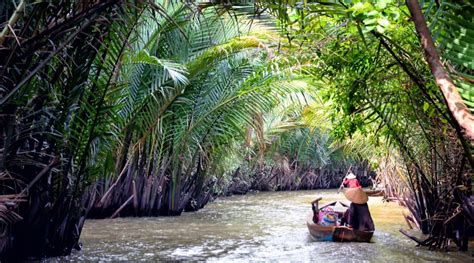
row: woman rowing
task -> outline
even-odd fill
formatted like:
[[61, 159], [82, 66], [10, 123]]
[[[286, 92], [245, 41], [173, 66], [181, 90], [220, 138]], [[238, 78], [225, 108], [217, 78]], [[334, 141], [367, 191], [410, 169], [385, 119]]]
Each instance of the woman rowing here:
[[343, 183], [344, 187], [353, 188], [361, 188], [361, 186], [358, 181], [356, 175], [355, 175], [351, 172], [344, 178]]
[[341, 225], [347, 224], [347, 226], [356, 230], [365, 231], [374, 231], [375, 227], [367, 204], [368, 200], [368, 196], [362, 189], [357, 187], [352, 187], [354, 188], [349, 188], [344, 191], [345, 196], [351, 203], [349, 208], [344, 215], [341, 221]]

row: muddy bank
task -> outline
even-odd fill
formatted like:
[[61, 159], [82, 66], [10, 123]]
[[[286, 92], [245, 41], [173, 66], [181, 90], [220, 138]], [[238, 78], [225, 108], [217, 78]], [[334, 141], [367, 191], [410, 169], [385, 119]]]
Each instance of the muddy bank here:
[[[218, 179], [214, 176], [192, 176], [200, 180], [190, 180], [180, 187], [180, 192], [172, 192], [171, 180], [168, 175], [150, 176], [143, 174], [120, 177], [113, 181], [101, 180], [91, 186], [84, 199], [88, 213], [88, 218], [100, 219], [105, 218], [179, 215], [184, 211], [196, 211], [203, 208], [210, 201], [219, 196], [226, 196], [234, 194], [242, 195], [250, 191], [289, 191], [338, 188], [349, 167], [329, 168], [300, 168], [290, 165], [286, 167], [273, 167], [267, 166], [261, 169], [252, 169], [242, 166], [229, 175], [223, 175]], [[371, 179], [376, 175], [364, 161], [351, 166], [351, 170], [358, 175], [359, 182], [364, 186], [371, 186]], [[170, 214], [168, 207], [174, 195], [180, 197], [179, 206], [176, 213]], [[203, 173], [198, 168], [195, 173]]]
[[[242, 167], [236, 170], [232, 175], [231, 179], [227, 185], [219, 186], [224, 189], [224, 195], [240, 194], [244, 194], [250, 191], [289, 191], [302, 190], [325, 189], [338, 188], [347, 172], [348, 167], [332, 168], [288, 169], [284, 169], [272, 167], [267, 167], [260, 171], [252, 173], [248, 171], [248, 168]], [[358, 163], [350, 168], [358, 177], [359, 181], [363, 187], [372, 186], [371, 178], [375, 179], [376, 173], [372, 171], [367, 163]]]

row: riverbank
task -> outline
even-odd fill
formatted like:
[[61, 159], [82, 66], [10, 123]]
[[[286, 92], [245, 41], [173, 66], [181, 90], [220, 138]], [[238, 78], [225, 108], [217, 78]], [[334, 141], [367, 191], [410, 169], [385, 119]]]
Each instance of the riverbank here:
[[337, 189], [340, 185], [347, 173], [349, 169], [356, 174], [359, 182], [363, 187], [372, 186], [372, 179], [376, 178], [376, 173], [365, 160], [364, 162], [356, 162], [349, 166], [312, 168], [304, 169], [292, 169], [289, 165], [287, 170], [278, 169], [272, 166], [265, 166], [263, 170], [250, 172], [244, 167], [239, 168], [231, 175], [229, 182], [218, 182], [217, 188], [222, 190], [223, 195], [244, 194], [250, 191], [283, 191], [304, 190], [327, 189]]
[[323, 196], [323, 202], [343, 199], [342, 194], [336, 194], [336, 190], [317, 190], [311, 191], [249, 193], [241, 196], [220, 197], [201, 210], [191, 213], [183, 213], [181, 217], [125, 218], [86, 221], [81, 238], [84, 250], [75, 252], [70, 256], [57, 259], [65, 260], [171, 260], [238, 261], [256, 260], [261, 261], [343, 261], [398, 262], [441, 261], [472, 262], [471, 252], [451, 252], [447, 253], [432, 251], [420, 247], [397, 231], [406, 226], [401, 213], [403, 209], [393, 202], [382, 202], [382, 197], [371, 197], [369, 201], [370, 209], [375, 222], [376, 230], [372, 243], [350, 243], [312, 242], [308, 234], [304, 219], [305, 214], [310, 210], [309, 202], [317, 196]]

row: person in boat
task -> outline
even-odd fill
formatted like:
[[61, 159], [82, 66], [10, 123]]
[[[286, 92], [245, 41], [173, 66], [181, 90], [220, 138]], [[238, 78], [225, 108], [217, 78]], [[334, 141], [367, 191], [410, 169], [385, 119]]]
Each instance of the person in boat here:
[[361, 186], [358, 181], [356, 175], [355, 175], [351, 172], [344, 178], [343, 183], [344, 187], [349, 188], [361, 188]]
[[351, 203], [349, 208], [344, 215], [341, 221], [341, 225], [347, 224], [347, 226], [356, 230], [365, 231], [374, 231], [375, 229], [374, 225], [369, 209], [367, 202], [368, 202], [368, 197], [366, 193], [360, 188], [349, 188], [344, 191], [345, 196]]

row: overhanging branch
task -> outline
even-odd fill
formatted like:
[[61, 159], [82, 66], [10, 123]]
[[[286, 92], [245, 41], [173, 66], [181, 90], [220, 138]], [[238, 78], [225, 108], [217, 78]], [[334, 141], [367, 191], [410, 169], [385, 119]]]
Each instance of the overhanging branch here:
[[423, 49], [425, 54], [425, 58], [435, 79], [436, 83], [441, 90], [445, 99], [445, 101], [456, 122], [458, 122], [464, 133], [470, 140], [474, 140], [474, 118], [465, 104], [456, 87], [441, 62], [438, 54], [420, 7], [417, 0], [406, 0], [406, 3], [411, 14]]

